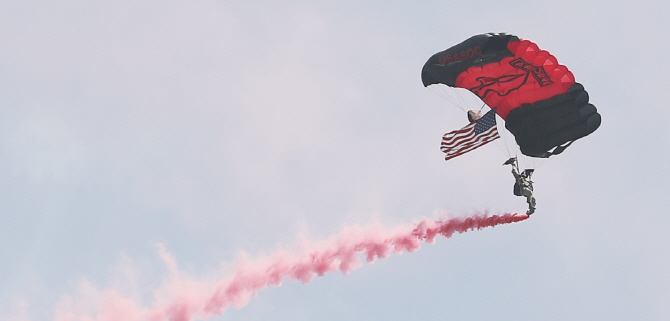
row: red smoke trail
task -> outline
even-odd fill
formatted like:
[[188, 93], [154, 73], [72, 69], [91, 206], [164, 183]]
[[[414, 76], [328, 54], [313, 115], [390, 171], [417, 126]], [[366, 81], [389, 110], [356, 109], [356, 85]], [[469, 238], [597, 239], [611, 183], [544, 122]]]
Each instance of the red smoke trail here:
[[[227, 307], [243, 307], [259, 291], [271, 285], [279, 286], [284, 280], [291, 279], [306, 283], [315, 277], [339, 270], [345, 274], [361, 265], [358, 255], [363, 254], [367, 262], [372, 263], [377, 258], [385, 258], [392, 252], [397, 254], [418, 250], [422, 242], [433, 243], [438, 234], [448, 239], [455, 233], [463, 233], [467, 231], [522, 221], [529, 217], [525, 214], [507, 214], [490, 216], [485, 214], [464, 218], [454, 218], [446, 220], [424, 220], [412, 228], [393, 232], [358, 231], [355, 235], [343, 234], [333, 243], [321, 249], [311, 251], [301, 258], [292, 258], [287, 255], [276, 255], [273, 260], [266, 264], [253, 263], [239, 267], [233, 277], [219, 282], [213, 287], [194, 284], [181, 285], [173, 292], [180, 293], [165, 303], [156, 303], [152, 309], [141, 308], [131, 303], [129, 299], [120, 298], [115, 292], [113, 297], [107, 296], [98, 302], [98, 314], [96, 318], [79, 315], [71, 310], [60, 315], [59, 320], [95, 320], [100, 321], [113, 320], [188, 321], [197, 318], [206, 318], [217, 315], [222, 315]], [[176, 274], [176, 264], [172, 257], [162, 251], [162, 255], [169, 268]]]

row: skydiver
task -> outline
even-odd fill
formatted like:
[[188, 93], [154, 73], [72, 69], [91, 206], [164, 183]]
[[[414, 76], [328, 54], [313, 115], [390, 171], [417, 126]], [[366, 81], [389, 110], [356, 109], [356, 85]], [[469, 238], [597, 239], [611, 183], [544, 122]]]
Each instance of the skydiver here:
[[536, 201], [533, 195], [533, 187], [532, 182], [530, 178], [534, 170], [532, 169], [525, 169], [523, 172], [519, 173], [518, 168], [518, 163], [516, 157], [512, 157], [502, 165], [512, 165], [512, 174], [515, 176], [514, 193], [517, 196], [525, 196], [530, 209], [525, 213], [529, 215], [533, 214], [536, 208]]

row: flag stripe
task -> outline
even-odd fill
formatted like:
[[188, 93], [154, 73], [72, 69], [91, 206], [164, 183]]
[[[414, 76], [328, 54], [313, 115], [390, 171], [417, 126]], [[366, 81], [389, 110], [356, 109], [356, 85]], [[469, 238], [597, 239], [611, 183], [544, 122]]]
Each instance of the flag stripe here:
[[444, 135], [441, 146], [441, 150], [446, 153], [445, 160], [456, 157], [480, 147], [500, 137], [497, 129], [495, 117], [495, 109], [492, 109], [481, 118], [472, 122], [460, 130], [450, 132]]
[[457, 149], [453, 149], [446, 154], [445, 159], [450, 159], [468, 152], [480, 147], [496, 139], [497, 138], [492, 138], [494, 139], [487, 139], [477, 143], [468, 144]]
[[445, 160], [447, 160], [456, 157], [480, 147], [492, 141], [500, 137], [499, 136], [496, 130], [488, 134], [481, 135], [475, 142], [465, 144], [457, 148], [446, 151], [442, 150], [446, 153]]
[[454, 146], [448, 146], [447, 144], [443, 144], [441, 150], [446, 153], [452, 149], [460, 149], [472, 145], [476, 143], [484, 143], [500, 137], [498, 136], [497, 128], [493, 128], [488, 131], [481, 134], [475, 137], [473, 137], [467, 140], [460, 140], [460, 143]]

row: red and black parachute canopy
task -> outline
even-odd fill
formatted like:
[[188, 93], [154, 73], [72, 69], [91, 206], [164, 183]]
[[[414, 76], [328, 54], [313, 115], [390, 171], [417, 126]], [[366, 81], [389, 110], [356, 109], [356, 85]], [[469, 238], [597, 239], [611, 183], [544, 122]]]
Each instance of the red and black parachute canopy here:
[[490, 107], [496, 109], [496, 113], [505, 120], [505, 126], [514, 135], [522, 154], [533, 157], [547, 157], [561, 152], [574, 141], [595, 131], [601, 123], [601, 118], [594, 106], [588, 102], [588, 95], [581, 84], [575, 82], [574, 76], [566, 66], [559, 64], [555, 57], [532, 42], [507, 33], [488, 33], [474, 36], [446, 50], [437, 53], [427, 61], [422, 70], [422, 79], [424, 86], [441, 83], [449, 86], [468, 89], [483, 100]]

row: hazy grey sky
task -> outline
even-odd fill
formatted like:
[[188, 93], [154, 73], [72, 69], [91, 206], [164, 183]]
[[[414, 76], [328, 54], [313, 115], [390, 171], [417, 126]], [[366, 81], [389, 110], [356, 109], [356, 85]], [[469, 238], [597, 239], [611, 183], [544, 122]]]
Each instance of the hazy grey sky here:
[[556, 56], [586, 88], [604, 120], [596, 133], [575, 143], [564, 154], [543, 162], [534, 174], [538, 211], [527, 221], [438, 240], [416, 252], [380, 260], [343, 276], [340, 272], [324, 275], [305, 285], [292, 281], [262, 291], [246, 306], [210, 320], [666, 320], [670, 314], [670, 238], [664, 228], [670, 223], [666, 204], [670, 138], [664, 122], [670, 114], [667, 107], [669, 5], [665, 1], [473, 1], [312, 1], [88, 2], [47, 3], [26, 1], [0, 3], [0, 320], [49, 320], [113, 290], [147, 307], [169, 282], [169, 271], [159, 256], [158, 243], [175, 258], [182, 277], [214, 281], [232, 271], [242, 251], [252, 259], [295, 246], [302, 239], [321, 241], [337, 235], [345, 226], [377, 224], [392, 227], [442, 215], [465, 216], [479, 211], [504, 212], [525, 211], [525, 201], [512, 195], [512, 175], [501, 165], [507, 156], [492, 145], [445, 163], [438, 145], [443, 134], [466, 124], [463, 111], [421, 84], [420, 69], [431, 55], [482, 32], [509, 32], [533, 41]]

